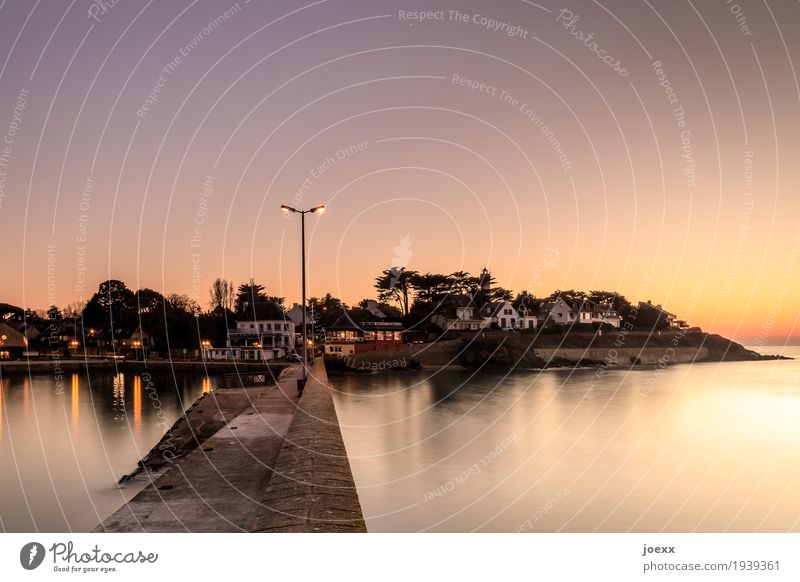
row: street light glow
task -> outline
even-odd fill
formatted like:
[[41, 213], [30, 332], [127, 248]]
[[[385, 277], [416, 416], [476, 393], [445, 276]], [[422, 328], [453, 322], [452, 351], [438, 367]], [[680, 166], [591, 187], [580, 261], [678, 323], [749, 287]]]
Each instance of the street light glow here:
[[290, 212], [295, 213], [305, 214], [310, 213], [322, 213], [325, 209], [325, 205], [320, 205], [312, 208], [308, 210], [299, 210], [290, 206], [286, 205], [281, 205], [280, 208], [283, 212], [288, 213]]

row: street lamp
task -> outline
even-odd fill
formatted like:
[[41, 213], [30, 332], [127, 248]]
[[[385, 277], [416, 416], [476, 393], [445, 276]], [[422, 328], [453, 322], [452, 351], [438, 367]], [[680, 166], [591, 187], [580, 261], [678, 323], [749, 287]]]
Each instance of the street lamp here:
[[304, 219], [306, 214], [321, 213], [325, 211], [325, 205], [320, 205], [307, 210], [299, 210], [286, 205], [281, 205], [281, 210], [286, 213], [297, 213], [301, 215], [301, 250], [302, 290], [302, 328], [303, 350], [303, 369], [302, 378], [304, 387], [308, 375], [307, 368], [308, 361], [307, 354], [307, 333], [306, 310], [306, 267], [305, 234]]

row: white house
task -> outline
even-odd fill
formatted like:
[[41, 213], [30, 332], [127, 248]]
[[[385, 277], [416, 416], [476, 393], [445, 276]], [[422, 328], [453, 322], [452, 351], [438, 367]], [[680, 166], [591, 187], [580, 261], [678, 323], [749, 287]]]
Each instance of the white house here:
[[436, 313], [431, 318], [431, 322], [445, 331], [452, 330], [479, 330], [483, 328], [484, 320], [474, 303], [472, 297], [465, 295], [458, 295], [448, 297]]
[[606, 305], [594, 304], [594, 307], [592, 311], [592, 323], [600, 323], [610, 325], [616, 328], [619, 328], [621, 324], [621, 317], [611, 305]]
[[[286, 317], [298, 328], [302, 326], [303, 310], [301, 306], [297, 303], [293, 303], [292, 307], [286, 311]], [[311, 310], [307, 309], [306, 312], [306, 322], [312, 322], [312, 314]]]
[[207, 344], [202, 345], [203, 357], [211, 360], [256, 361], [264, 361], [285, 356], [295, 348], [295, 324], [289, 320], [281, 307], [271, 302], [263, 302], [255, 305], [236, 321], [236, 328], [228, 330], [228, 338], [226, 347], [213, 347]]
[[506, 300], [497, 302], [485, 304], [480, 310], [480, 314], [483, 320], [483, 328], [492, 328], [494, 323], [500, 329], [506, 331], [521, 328], [522, 321], [519, 314], [510, 301]]
[[573, 310], [573, 306], [563, 299], [559, 297], [554, 301], [543, 304], [538, 315], [538, 326], [555, 325], [566, 325], [575, 322], [576, 314]]
[[621, 318], [611, 305], [601, 305], [588, 300], [579, 301], [567, 300], [560, 297], [554, 301], [544, 304], [540, 310], [538, 325], [563, 325], [582, 324], [586, 325], [597, 324], [606, 324], [615, 327], [620, 327]]
[[519, 329], [536, 329], [538, 325], [538, 318], [536, 313], [523, 306], [518, 310], [520, 321]]

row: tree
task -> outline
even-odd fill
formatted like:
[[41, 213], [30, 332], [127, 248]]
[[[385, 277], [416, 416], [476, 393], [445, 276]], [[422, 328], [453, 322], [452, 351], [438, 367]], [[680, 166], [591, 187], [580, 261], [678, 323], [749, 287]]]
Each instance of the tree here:
[[285, 302], [285, 297], [267, 295], [266, 297], [266, 301], [274, 303], [279, 306], [283, 307]]
[[581, 302], [587, 300], [588, 298], [587, 294], [582, 291], [577, 291], [573, 289], [568, 290], [556, 290], [543, 300], [547, 302], [551, 302], [560, 298], [566, 301], [574, 301]]
[[321, 326], [325, 327], [332, 324], [346, 306], [339, 298], [332, 296], [329, 292], [321, 298], [313, 297], [307, 300], [308, 308], [312, 311], [314, 318]]
[[488, 297], [489, 302], [504, 300], [511, 300], [513, 296], [513, 292], [509, 290], [502, 287], [494, 287], [489, 290], [486, 296]]
[[416, 274], [413, 278], [413, 285], [415, 292], [415, 301], [419, 301], [423, 303], [437, 303], [450, 294], [453, 287], [453, 281], [451, 276], [435, 273], [428, 273], [424, 274]]
[[85, 308], [85, 302], [76, 301], [69, 304], [62, 309], [62, 313], [63, 317], [72, 319], [76, 319], [80, 318], [84, 308]]
[[409, 312], [409, 299], [413, 289], [413, 282], [418, 275], [417, 271], [407, 270], [402, 267], [394, 267], [384, 270], [375, 280], [374, 286], [378, 292], [379, 301], [385, 302], [390, 301], [394, 301], [399, 304], [404, 316], [407, 316]]
[[48, 320], [60, 320], [62, 316], [61, 312], [57, 306], [51, 305], [47, 310], [46, 315]]
[[201, 314], [201, 309], [197, 302], [189, 296], [184, 294], [171, 293], [165, 298], [170, 307], [178, 314], [183, 314], [193, 316]]
[[332, 311], [341, 307], [345, 304], [340, 299], [333, 296], [329, 293], [325, 293], [327, 294], [321, 298], [313, 297], [308, 300], [308, 306], [317, 312], [328, 311]]
[[136, 311], [136, 303], [134, 293], [121, 281], [112, 279], [99, 284], [98, 290], [87, 303], [83, 313], [85, 324], [92, 327], [99, 327], [105, 324], [111, 325], [113, 323], [114, 327], [123, 327], [128, 324], [132, 323], [133, 317]]
[[136, 291], [136, 303], [137, 311], [140, 315], [145, 314], [153, 313], [163, 307], [165, 299], [161, 293], [148, 288], [144, 288]]
[[373, 299], [365, 298], [358, 303], [358, 307], [365, 310], [371, 302], [375, 303], [378, 309], [388, 317], [395, 318], [400, 318], [403, 316], [401, 311], [396, 307], [384, 302], [376, 302]]
[[624, 320], [631, 312], [633, 307], [629, 300], [624, 296], [614, 292], [599, 290], [591, 290], [588, 295], [588, 299], [602, 305], [610, 305]]
[[526, 290], [521, 291], [523, 292], [518, 293], [512, 302], [513, 306], [518, 310], [526, 309], [529, 312], [538, 313], [542, 303], [542, 300], [537, 298]]
[[218, 307], [228, 310], [232, 310], [235, 298], [235, 290], [232, 283], [223, 278], [216, 278], [212, 284], [209, 290], [211, 310], [213, 310]]
[[510, 300], [513, 296], [512, 292], [502, 287], [496, 286], [496, 280], [488, 270], [487, 268], [483, 268], [480, 276], [476, 278], [479, 291], [472, 295], [476, 298], [476, 302], [479, 306], [484, 304], [502, 300]]
[[255, 283], [253, 279], [250, 279], [249, 283], [244, 283], [239, 285], [235, 302], [235, 310], [237, 314], [243, 314], [250, 307], [257, 303], [268, 301], [268, 297], [264, 292], [264, 288], [262, 285]]
[[479, 287], [479, 279], [471, 276], [468, 272], [462, 271], [456, 271], [448, 276], [449, 282], [449, 293], [456, 294], [468, 294], [472, 295]]

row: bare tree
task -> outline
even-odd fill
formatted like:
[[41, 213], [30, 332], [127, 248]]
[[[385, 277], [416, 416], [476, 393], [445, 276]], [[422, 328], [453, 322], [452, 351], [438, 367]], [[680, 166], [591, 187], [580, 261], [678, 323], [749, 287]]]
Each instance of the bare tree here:
[[234, 304], [236, 292], [232, 283], [223, 278], [216, 278], [209, 289], [210, 299], [210, 303], [212, 310], [218, 307], [221, 307], [228, 310], [232, 310]]
[[86, 303], [80, 301], [76, 301], [69, 304], [62, 309], [62, 313], [65, 318], [77, 319], [81, 316]]

